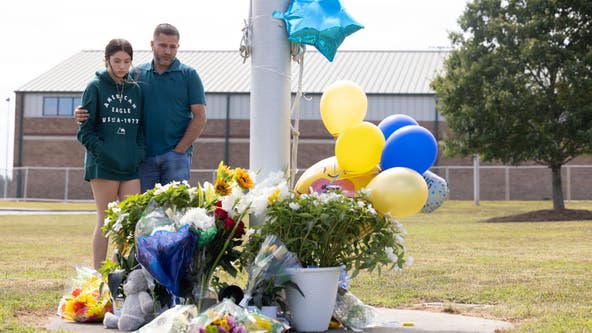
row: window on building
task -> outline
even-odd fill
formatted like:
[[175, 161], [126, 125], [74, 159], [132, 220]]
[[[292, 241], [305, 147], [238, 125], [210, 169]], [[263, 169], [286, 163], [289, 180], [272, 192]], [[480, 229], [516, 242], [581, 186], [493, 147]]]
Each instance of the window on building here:
[[81, 104], [81, 97], [70, 97], [72, 96], [63, 97], [44, 97], [43, 102], [43, 116], [72, 116], [74, 108]]

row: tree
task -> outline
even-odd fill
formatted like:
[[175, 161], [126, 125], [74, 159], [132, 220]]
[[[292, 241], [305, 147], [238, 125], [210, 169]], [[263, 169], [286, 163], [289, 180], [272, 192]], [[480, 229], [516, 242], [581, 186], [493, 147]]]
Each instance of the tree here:
[[556, 211], [564, 208], [561, 173], [562, 166], [577, 156], [592, 153], [592, 0], [473, 0], [458, 21], [463, 32], [450, 33], [453, 49], [444, 66], [445, 71], [431, 83], [437, 98], [437, 107], [444, 116], [452, 134], [445, 139], [446, 152], [453, 156], [467, 156], [478, 153], [484, 161], [495, 161], [515, 165], [528, 161], [547, 166], [552, 170], [553, 207]]

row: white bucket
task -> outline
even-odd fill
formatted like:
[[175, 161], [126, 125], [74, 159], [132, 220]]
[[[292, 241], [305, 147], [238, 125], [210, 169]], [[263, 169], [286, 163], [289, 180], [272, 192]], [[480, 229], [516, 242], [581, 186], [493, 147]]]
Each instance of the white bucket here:
[[327, 330], [332, 316], [335, 304], [341, 267], [329, 267], [325, 268], [302, 268], [288, 269], [291, 275], [292, 281], [299, 286], [300, 290], [304, 293], [304, 298], [296, 289], [289, 287], [286, 290], [287, 301], [291, 314], [291, 324], [296, 331], [303, 332], [321, 332]]

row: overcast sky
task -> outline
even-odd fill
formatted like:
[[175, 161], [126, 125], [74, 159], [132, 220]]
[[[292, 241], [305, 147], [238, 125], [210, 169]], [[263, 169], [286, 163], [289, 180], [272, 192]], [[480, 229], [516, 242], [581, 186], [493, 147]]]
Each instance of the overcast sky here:
[[[158, 23], [167, 22], [176, 26], [181, 32], [180, 49], [185, 50], [239, 50], [244, 20], [248, 18], [250, 1], [246, 0], [159, 0], [1, 0], [0, 5], [0, 30], [3, 34], [0, 51], [0, 132], [6, 134], [6, 121], [11, 119], [14, 106], [13, 91], [83, 49], [102, 49], [110, 39], [120, 37], [129, 40], [136, 50], [148, 50], [153, 29]], [[347, 37], [338, 50], [382, 49], [387, 50], [424, 50], [450, 46], [447, 32], [459, 30], [457, 20], [464, 10], [467, 0], [340, 0], [346, 11], [365, 28]], [[6, 152], [6, 135], [0, 135], [0, 169], [4, 168]]]

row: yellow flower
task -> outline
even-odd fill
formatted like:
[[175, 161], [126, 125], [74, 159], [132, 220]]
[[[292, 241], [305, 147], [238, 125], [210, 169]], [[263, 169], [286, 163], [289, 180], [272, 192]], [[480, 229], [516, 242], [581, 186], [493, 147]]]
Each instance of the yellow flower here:
[[96, 304], [97, 302], [96, 298], [95, 297], [92, 292], [85, 292], [76, 297], [75, 301], [78, 302], [85, 304], [88, 306], [92, 306]]
[[234, 175], [232, 171], [229, 167], [225, 165], [223, 161], [222, 160], [219, 164], [216, 175], [216, 181], [221, 180], [225, 182], [226, 182], [230, 181], [233, 177]]
[[241, 168], [236, 168], [235, 171], [237, 181], [240, 187], [245, 189], [249, 189], [253, 187], [254, 186], [253, 181], [247, 171]]
[[232, 191], [231, 187], [228, 183], [221, 179], [217, 179], [214, 186], [215, 188], [216, 193], [220, 194], [218, 195], [224, 196], [229, 195]]
[[275, 202], [279, 200], [280, 198], [280, 191], [277, 187], [268, 198], [268, 202], [270, 205]]
[[230, 326], [226, 320], [225, 319], [220, 321], [219, 325], [227, 331], [229, 331], [230, 330]]
[[105, 304], [101, 303], [96, 303], [88, 308], [86, 312], [86, 315], [88, 319], [97, 320], [103, 318], [105, 310]]

